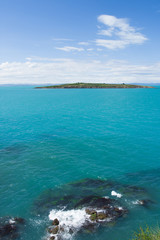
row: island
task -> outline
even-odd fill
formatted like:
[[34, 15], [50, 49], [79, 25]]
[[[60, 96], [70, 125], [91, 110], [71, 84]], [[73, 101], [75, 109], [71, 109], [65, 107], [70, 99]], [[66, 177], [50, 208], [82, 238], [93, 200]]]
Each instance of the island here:
[[119, 84], [114, 84], [98, 83], [85, 83], [79, 82], [77, 83], [72, 83], [56, 85], [45, 86], [35, 87], [37, 89], [66, 89], [79, 88], [77, 89], [82, 88], [93, 88], [91, 89], [99, 88], [103, 89], [104, 88], [153, 88], [155, 87], [150, 86], [129, 84], [123, 84], [125, 83]]

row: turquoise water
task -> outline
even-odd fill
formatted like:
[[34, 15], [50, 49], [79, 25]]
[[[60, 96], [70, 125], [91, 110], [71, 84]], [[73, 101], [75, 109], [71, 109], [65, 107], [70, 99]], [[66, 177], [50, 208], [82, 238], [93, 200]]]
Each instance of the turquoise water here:
[[109, 179], [146, 188], [150, 197], [155, 203], [148, 208], [137, 206], [132, 206], [126, 219], [120, 219], [113, 227], [99, 228], [94, 234], [78, 235], [74, 239], [125, 240], [130, 238], [134, 230], [141, 225], [155, 225], [160, 222], [160, 105], [160, 88], [150, 89], [56, 89], [34, 89], [33, 86], [2, 86], [0, 89], [0, 216], [20, 216], [26, 218], [26, 225], [20, 239], [27, 240], [35, 240], [42, 239], [45, 235], [45, 229], [48, 221], [47, 217], [41, 217], [35, 216], [32, 212], [33, 204], [35, 201], [44, 190], [57, 187], [67, 183], [85, 178], [92, 178]]

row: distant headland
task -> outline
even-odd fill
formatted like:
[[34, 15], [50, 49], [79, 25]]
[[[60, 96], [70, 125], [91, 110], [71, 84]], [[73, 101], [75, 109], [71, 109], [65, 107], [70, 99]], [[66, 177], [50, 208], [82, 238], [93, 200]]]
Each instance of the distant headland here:
[[43, 88], [52, 89], [66, 89], [79, 88], [77, 89], [82, 88], [94, 88], [92, 89], [97, 88], [155, 88], [151, 86], [136, 85], [132, 84], [127, 84], [121, 83], [123, 84], [113, 84], [97, 83], [83, 83], [79, 82], [77, 83], [68, 84], [52, 85], [48, 86], [34, 87], [37, 89], [45, 89]]

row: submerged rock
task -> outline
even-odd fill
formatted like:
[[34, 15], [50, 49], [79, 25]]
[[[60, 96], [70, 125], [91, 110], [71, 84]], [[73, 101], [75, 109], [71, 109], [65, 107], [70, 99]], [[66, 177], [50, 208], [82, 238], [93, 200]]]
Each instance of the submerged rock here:
[[17, 239], [17, 238], [19, 235], [19, 229], [21, 224], [24, 224], [25, 220], [22, 218], [14, 217], [16, 218], [4, 217], [2, 218], [0, 218], [0, 239]]
[[[103, 205], [111, 204], [115, 205], [118, 199], [122, 205], [122, 203], [127, 207], [128, 200], [132, 202], [138, 199], [148, 199], [149, 197], [147, 192], [145, 189], [135, 186], [128, 185], [119, 183], [119, 182], [109, 180], [93, 179], [86, 178], [79, 181], [67, 184], [62, 186], [55, 189], [50, 189], [42, 193], [39, 197], [34, 204], [33, 213], [37, 215], [40, 214], [45, 214], [52, 209], [60, 209], [64, 207], [69, 210], [70, 209], [75, 209], [89, 206], [103, 207]], [[122, 201], [126, 197], [127, 201]], [[113, 198], [109, 197], [112, 196], [113, 194]], [[103, 197], [107, 195], [108, 197]]]

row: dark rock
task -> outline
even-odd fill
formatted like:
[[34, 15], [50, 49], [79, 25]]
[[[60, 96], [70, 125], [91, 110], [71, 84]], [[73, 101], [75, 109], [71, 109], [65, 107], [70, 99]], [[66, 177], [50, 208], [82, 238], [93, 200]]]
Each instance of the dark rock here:
[[14, 225], [8, 223], [4, 224], [6, 225], [0, 226], [0, 236], [5, 236], [10, 235], [16, 231], [17, 231], [17, 227]]
[[75, 233], [74, 232], [74, 231], [71, 227], [69, 230], [70, 235], [71, 234]]
[[55, 234], [57, 234], [59, 230], [59, 227], [57, 226], [53, 228], [50, 228], [50, 233]]
[[126, 209], [114, 208], [113, 215], [114, 217], [118, 218], [122, 216], [128, 212]]
[[52, 225], [59, 225], [59, 220], [57, 218], [53, 220]]
[[64, 232], [65, 231], [64, 227], [60, 226], [60, 230], [59, 228], [60, 232]]
[[20, 226], [24, 220], [24, 219], [15, 217], [16, 218], [6, 217], [1, 217], [0, 220], [0, 240], [1, 238], [8, 239], [17, 239], [19, 237], [19, 233], [21, 226]]
[[19, 217], [16, 217], [12, 219], [17, 223], [24, 224], [25, 222], [25, 220], [24, 219]]
[[55, 238], [55, 236], [52, 236], [48, 239], [50, 240], [54, 240]]

